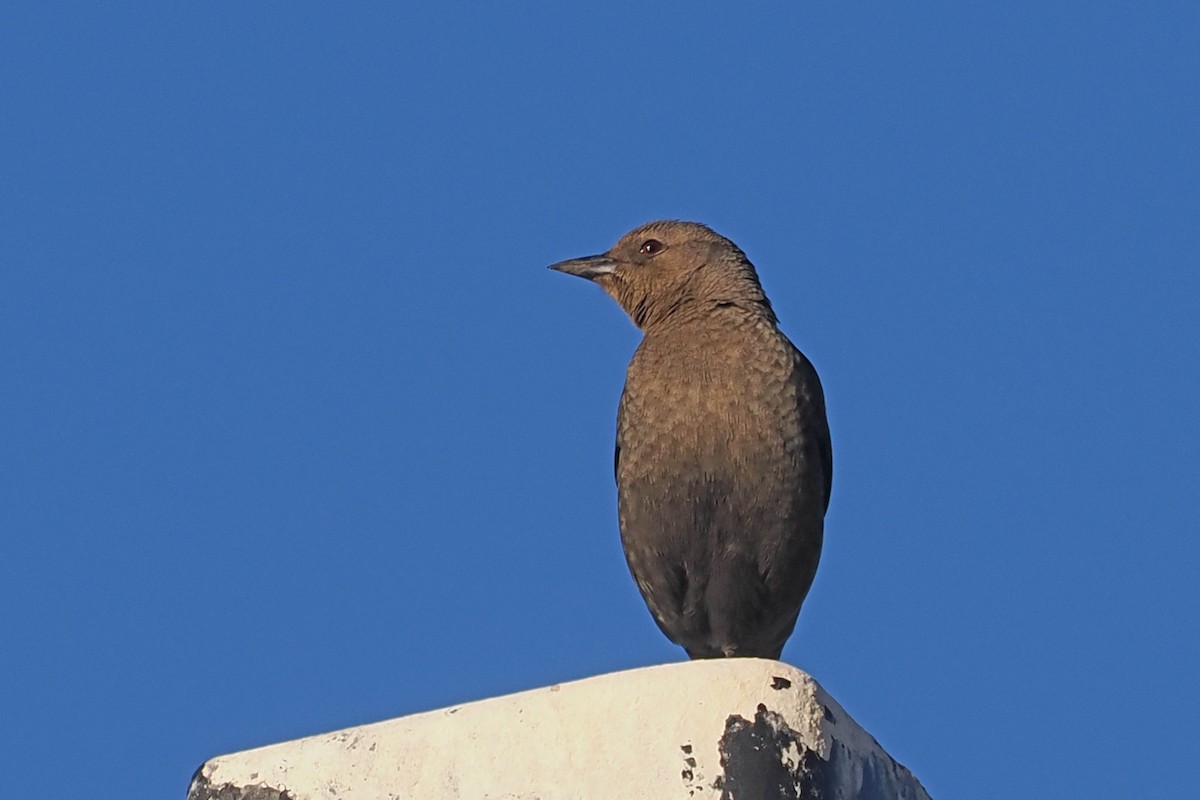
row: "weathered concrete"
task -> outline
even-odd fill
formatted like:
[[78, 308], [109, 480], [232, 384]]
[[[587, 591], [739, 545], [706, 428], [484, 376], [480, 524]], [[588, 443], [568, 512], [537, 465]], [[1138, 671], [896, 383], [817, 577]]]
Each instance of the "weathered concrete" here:
[[738, 800], [789, 799], [928, 800], [928, 795], [909, 771], [895, 762], [809, 675], [779, 662], [751, 658], [689, 662], [617, 673], [349, 729], [214, 758], [197, 770], [187, 800], [398, 800], [410, 798], [464, 798], [521, 800], [675, 798]]

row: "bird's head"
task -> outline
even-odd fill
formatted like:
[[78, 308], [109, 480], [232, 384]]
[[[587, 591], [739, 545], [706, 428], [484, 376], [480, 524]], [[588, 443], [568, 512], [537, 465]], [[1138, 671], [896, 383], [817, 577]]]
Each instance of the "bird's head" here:
[[551, 269], [585, 278], [598, 284], [625, 310], [636, 325], [644, 330], [691, 313], [703, 313], [716, 306], [739, 306], [755, 313], [766, 314], [773, 322], [774, 316], [752, 264], [734, 243], [698, 222], [657, 221], [645, 224], [624, 235], [612, 248], [603, 254], [568, 260], [551, 265]]

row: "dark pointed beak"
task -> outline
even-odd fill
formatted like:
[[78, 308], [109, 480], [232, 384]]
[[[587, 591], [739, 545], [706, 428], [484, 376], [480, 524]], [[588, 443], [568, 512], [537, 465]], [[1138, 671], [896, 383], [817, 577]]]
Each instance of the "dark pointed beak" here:
[[590, 280], [594, 280], [601, 276], [611, 274], [615, 269], [616, 263], [606, 255], [596, 255], [559, 262], [551, 265], [550, 269]]

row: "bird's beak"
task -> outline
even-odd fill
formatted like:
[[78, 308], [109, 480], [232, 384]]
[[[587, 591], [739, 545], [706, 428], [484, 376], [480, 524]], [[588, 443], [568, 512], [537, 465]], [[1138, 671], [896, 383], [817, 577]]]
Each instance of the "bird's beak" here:
[[595, 280], [601, 276], [610, 274], [616, 269], [616, 263], [606, 255], [596, 255], [559, 262], [551, 265], [550, 269], [591, 280]]

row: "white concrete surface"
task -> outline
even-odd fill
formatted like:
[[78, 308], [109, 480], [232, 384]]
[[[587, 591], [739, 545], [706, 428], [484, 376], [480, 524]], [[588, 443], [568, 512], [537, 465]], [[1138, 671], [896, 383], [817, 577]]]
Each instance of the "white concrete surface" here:
[[372, 724], [214, 758], [197, 770], [188, 800], [396, 800], [411, 798], [456, 798], [544, 800], [563, 798], [691, 798], [751, 799], [812, 797], [929, 800], [919, 782], [880, 748], [810, 676], [781, 662], [753, 659], [730, 659], [679, 663], [612, 674]]

